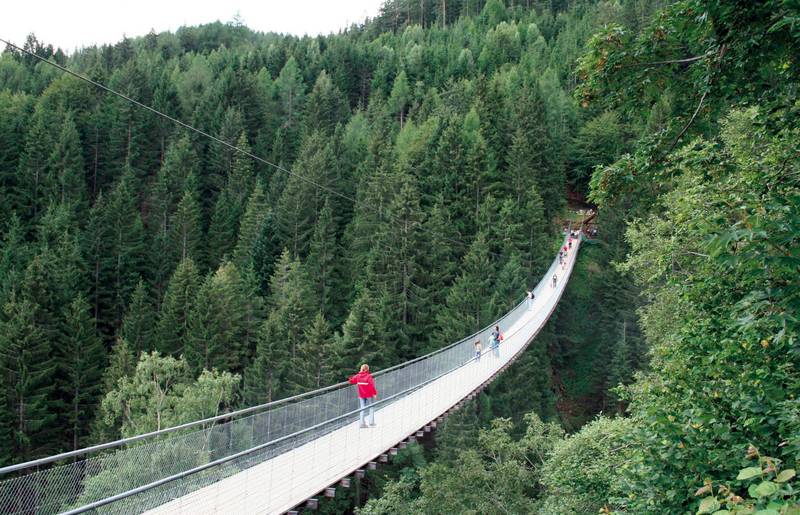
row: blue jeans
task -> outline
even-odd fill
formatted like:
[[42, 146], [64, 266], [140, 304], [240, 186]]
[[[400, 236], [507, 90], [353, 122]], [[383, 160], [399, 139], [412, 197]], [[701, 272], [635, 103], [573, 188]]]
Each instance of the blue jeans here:
[[361, 410], [360, 415], [360, 419], [361, 425], [366, 425], [365, 418], [366, 420], [366, 408], [369, 407], [369, 425], [375, 425], [374, 416], [374, 397], [370, 398], [359, 398], [360, 406]]

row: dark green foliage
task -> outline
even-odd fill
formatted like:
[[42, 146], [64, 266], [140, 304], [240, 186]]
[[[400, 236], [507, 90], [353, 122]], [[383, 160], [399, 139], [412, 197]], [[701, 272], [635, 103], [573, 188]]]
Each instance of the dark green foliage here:
[[180, 356], [183, 352], [189, 326], [189, 318], [197, 301], [197, 293], [200, 286], [200, 278], [194, 261], [189, 257], [180, 262], [169, 284], [163, 301], [156, 331], [156, 348], [163, 355]]
[[57, 416], [53, 400], [55, 385], [52, 375], [56, 367], [52, 354], [52, 329], [45, 324], [43, 308], [30, 300], [13, 296], [5, 302], [0, 323], [0, 368], [2, 372], [3, 408], [0, 412], [0, 427], [3, 433], [2, 442], [3, 458], [4, 462], [31, 459], [45, 455], [53, 451], [56, 438], [54, 422]]
[[249, 290], [248, 281], [232, 263], [225, 262], [214, 272], [209, 274], [197, 293], [196, 299], [188, 317], [188, 325], [184, 350], [186, 361], [191, 370], [198, 373], [204, 369], [210, 369], [242, 371], [249, 361], [255, 342], [255, 329], [260, 323], [261, 318], [260, 299], [256, 294]]
[[[553, 218], [561, 216], [565, 162], [586, 173], [594, 160], [613, 161], [621, 134], [639, 134], [620, 110], [617, 131], [600, 112], [582, 117], [568, 97], [576, 58], [595, 26], [643, 17], [648, 9], [603, 4], [519, 3], [438, 0], [431, 2], [388, 1], [376, 20], [337, 35], [303, 38], [255, 33], [239, 25], [210, 24], [79, 51], [68, 57], [31, 38], [29, 47], [243, 149], [281, 165], [283, 171], [183, 129], [14, 52], [0, 54], [0, 301], [33, 306], [29, 319], [16, 310], [17, 333], [50, 348], [59, 368], [50, 382], [36, 387], [47, 393], [40, 419], [57, 413], [54, 423], [29, 431], [31, 439], [47, 440], [55, 452], [91, 442], [85, 431], [101, 384], [106, 395], [136, 384], [134, 365], [144, 352], [151, 370], [186, 368], [194, 379], [208, 366], [244, 374], [242, 403], [262, 402], [341, 380], [364, 361], [379, 369], [450, 343], [491, 321], [524, 293], [551, 258]], [[515, 404], [554, 418], [553, 369], [564, 331], [556, 331], [508, 372], [520, 388], [498, 385], [491, 398], [484, 396], [475, 418], [483, 425], [495, 415], [520, 416]], [[94, 425], [92, 439], [110, 438], [153, 426], [143, 418], [126, 428], [119, 418]], [[67, 361], [59, 349], [95, 346], [91, 326], [111, 353], [86, 352], [87, 361]], [[674, 105], [664, 99], [647, 122], [661, 127]], [[74, 400], [67, 391], [81, 368], [87, 380]], [[631, 346], [630, 366], [641, 366], [644, 346]], [[0, 460], [24, 459], [3, 450]], [[608, 308], [609, 317], [629, 301]], [[77, 306], [85, 295], [90, 310]]]
[[120, 335], [128, 344], [134, 355], [138, 357], [141, 353], [150, 353], [154, 348], [154, 333], [155, 311], [146, 286], [144, 282], [140, 280], [130, 299], [120, 331]]
[[60, 380], [58, 386], [59, 393], [63, 403], [63, 411], [61, 423], [67, 428], [66, 438], [70, 449], [77, 449], [86, 445], [93, 416], [103, 387], [102, 378], [106, 360], [105, 351], [101, 340], [96, 333], [95, 321], [91, 318], [91, 308], [85, 296], [79, 296], [65, 308], [63, 325], [61, 329], [59, 346], [56, 350], [56, 362], [58, 367]]

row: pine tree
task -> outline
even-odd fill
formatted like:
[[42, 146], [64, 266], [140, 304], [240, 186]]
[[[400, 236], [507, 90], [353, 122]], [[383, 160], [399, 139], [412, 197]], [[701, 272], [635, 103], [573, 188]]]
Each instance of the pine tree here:
[[342, 93], [333, 83], [324, 69], [319, 75], [310, 94], [308, 95], [305, 107], [305, 120], [304, 127], [306, 131], [311, 132], [319, 131], [325, 133], [332, 133], [337, 124], [345, 122], [350, 113], [346, 98]]
[[49, 157], [47, 168], [49, 176], [46, 182], [51, 189], [48, 196], [49, 200], [71, 205], [81, 215], [86, 208], [86, 187], [84, 179], [84, 164], [81, 152], [81, 144], [72, 113], [67, 112], [64, 116], [60, 135]]
[[55, 118], [55, 114], [45, 107], [39, 106], [35, 112], [32, 118], [30, 127], [26, 133], [24, 149], [20, 156], [13, 194], [13, 201], [16, 212], [27, 222], [36, 221], [46, 207], [49, 200], [47, 194], [52, 189], [48, 182], [48, 164], [51, 152], [58, 137], [54, 132], [58, 126]]
[[[149, 197], [149, 210], [147, 222], [149, 234], [152, 242], [151, 246], [150, 267], [154, 272], [153, 284], [157, 299], [161, 297], [169, 277], [182, 252], [175, 248], [176, 233], [187, 228], [176, 228], [174, 224], [178, 221], [176, 211], [181, 208], [179, 201], [184, 203], [182, 215], [184, 219], [188, 216], [194, 217], [190, 224], [201, 224], [199, 206], [188, 206], [187, 193], [194, 190], [188, 185], [194, 181], [195, 160], [188, 138], [184, 137], [169, 146], [163, 163], [158, 172]], [[194, 208], [198, 212], [187, 214], [185, 210]]]
[[253, 405], [267, 403], [279, 398], [284, 377], [289, 361], [289, 353], [285, 342], [279, 338], [281, 322], [277, 316], [271, 314], [264, 322], [259, 330], [254, 360], [245, 372], [243, 393], [246, 404]]
[[239, 236], [233, 254], [233, 261], [238, 267], [242, 268], [250, 265], [254, 246], [256, 242], [263, 230], [262, 226], [267, 218], [268, 212], [263, 189], [261, 182], [259, 180], [249, 198], [247, 204], [239, 229]]
[[155, 312], [145, 282], [140, 280], [130, 299], [120, 331], [120, 335], [129, 345], [131, 350], [137, 358], [141, 353], [150, 353], [154, 348], [154, 330]]
[[388, 100], [388, 106], [390, 111], [398, 116], [400, 128], [403, 128], [406, 111], [410, 98], [410, 89], [405, 71], [403, 69], [395, 78], [390, 96]]
[[93, 278], [92, 299], [96, 310], [95, 315], [102, 332], [107, 335], [113, 335], [121, 325], [126, 305], [141, 277], [145, 276], [144, 230], [132, 184], [134, 177], [131, 170], [127, 169], [116, 186], [107, 198], [99, 198], [91, 216], [88, 242], [90, 246], [89, 253], [95, 273]]
[[310, 244], [309, 255], [306, 264], [312, 287], [312, 298], [316, 299], [318, 308], [324, 316], [337, 321], [341, 316], [341, 307], [344, 303], [345, 296], [343, 291], [344, 286], [341, 282], [341, 274], [339, 266], [340, 251], [336, 238], [336, 226], [334, 222], [332, 210], [327, 199], [320, 213]]
[[281, 155], [279, 161], [292, 162], [296, 151], [302, 108], [304, 103], [305, 85], [297, 62], [293, 56], [287, 60], [275, 82], [276, 95], [278, 100], [278, 108], [282, 122], [276, 137], [276, 141], [273, 147]]
[[170, 223], [171, 229], [169, 247], [175, 263], [189, 258], [199, 261], [202, 257], [201, 253], [202, 245], [202, 218], [200, 204], [196, 191], [193, 185], [193, 178], [186, 180], [189, 184], [184, 192]]
[[[319, 187], [333, 188], [336, 183], [336, 168], [332, 145], [328, 138], [319, 132], [306, 137], [292, 171], [297, 173], [289, 177], [288, 181], [279, 201], [276, 211], [276, 216], [284, 243], [289, 249], [294, 257], [306, 257], [318, 216], [329, 194]], [[336, 209], [333, 204], [330, 209]]]
[[468, 253], [464, 258], [461, 273], [449, 291], [446, 302], [446, 308], [437, 315], [438, 329], [435, 333], [435, 339], [440, 344], [452, 343], [482, 328], [493, 320], [492, 314], [494, 313], [493, 302], [494, 267], [489, 254], [489, 247], [483, 232], [479, 232], [472, 244]]
[[387, 350], [381, 345], [380, 334], [381, 325], [375, 311], [376, 300], [368, 289], [362, 288], [358, 294], [349, 314], [342, 327], [342, 332], [336, 344], [340, 360], [338, 368], [349, 370], [355, 368], [361, 363], [368, 363], [374, 368], [379, 368], [387, 365], [392, 361], [392, 356], [387, 354]]
[[86, 444], [91, 421], [102, 389], [102, 378], [104, 365], [106, 358], [101, 339], [96, 335], [95, 322], [90, 316], [91, 308], [86, 297], [80, 294], [65, 310], [59, 344], [56, 353], [60, 380], [58, 386], [64, 405], [61, 423], [67, 430], [70, 449], [78, 449]]
[[5, 304], [0, 322], [0, 366], [3, 396], [3, 407], [0, 411], [0, 430], [2, 434], [0, 441], [1, 456], [20, 462], [43, 456], [55, 451], [54, 443], [58, 441], [56, 428], [53, 423], [56, 417], [54, 402], [55, 383], [53, 379], [54, 365], [49, 330], [42, 327], [38, 320], [42, 318], [41, 308], [33, 302], [13, 296]]
[[259, 312], [259, 299], [252, 297], [252, 290], [246, 288], [239, 270], [233, 264], [225, 262], [215, 272], [209, 275], [198, 291], [193, 308], [189, 314], [187, 339], [184, 348], [184, 355], [191, 370], [196, 373], [214, 368], [237, 372], [242, 370], [247, 364], [251, 353], [249, 335], [253, 335], [262, 318]]
[[307, 386], [311, 388], [320, 388], [327, 385], [336, 383], [339, 376], [337, 367], [340, 361], [329, 324], [321, 313], [317, 313], [313, 321], [307, 328], [304, 335], [305, 339], [301, 346], [301, 353], [304, 357], [304, 361], [313, 365], [310, 376], [311, 382]]
[[164, 355], [180, 356], [183, 352], [185, 341], [188, 333], [189, 317], [194, 308], [200, 286], [200, 278], [196, 266], [191, 258], [186, 258], [180, 262], [168, 285], [162, 306], [156, 331], [156, 348]]

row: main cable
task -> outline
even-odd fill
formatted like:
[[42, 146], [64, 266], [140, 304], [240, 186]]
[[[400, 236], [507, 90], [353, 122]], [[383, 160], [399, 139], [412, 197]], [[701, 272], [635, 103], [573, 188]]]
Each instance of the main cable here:
[[[156, 115], [166, 119], [182, 127], [212, 140], [232, 150], [289, 175], [297, 178], [319, 189], [351, 202], [356, 206], [358, 201], [350, 196], [295, 172], [227, 142], [217, 137], [130, 97], [90, 78], [73, 71], [59, 64], [4, 39], [0, 38], [1, 42], [12, 48], [31, 56], [93, 86], [125, 100]], [[471, 245], [456, 239], [436, 235], [446, 241], [461, 246], [468, 250]], [[415, 222], [421, 231], [433, 234], [431, 230], [419, 223]], [[487, 249], [487, 253], [499, 258], [505, 258], [506, 256]], [[380, 217], [384, 216], [384, 209], [372, 210]], [[397, 220], [387, 220], [392, 223]]]

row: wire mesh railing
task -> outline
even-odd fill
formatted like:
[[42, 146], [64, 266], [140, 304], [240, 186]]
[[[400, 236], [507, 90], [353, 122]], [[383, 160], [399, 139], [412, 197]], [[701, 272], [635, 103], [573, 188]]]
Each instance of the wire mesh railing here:
[[[128, 495], [95, 511], [106, 513], [139, 513], [263, 462], [352, 422], [357, 418], [358, 402], [354, 384], [340, 383], [335, 385], [271, 403], [140, 436], [24, 464], [0, 469], [0, 474], [44, 466], [53, 459], [73, 460], [0, 481], [0, 513], [19, 514], [48, 514], [74, 510], [145, 488], [148, 495]], [[384, 402], [396, 398], [462, 365], [474, 355], [474, 340], [488, 341], [491, 330], [498, 324], [503, 332], [516, 323], [527, 309], [524, 300], [502, 317], [477, 333], [422, 357], [395, 366], [374, 374]], [[538, 297], [560, 265], [557, 258], [533, 291]], [[201, 468], [188, 476], [181, 474]], [[180, 476], [180, 481], [165, 480]]]

